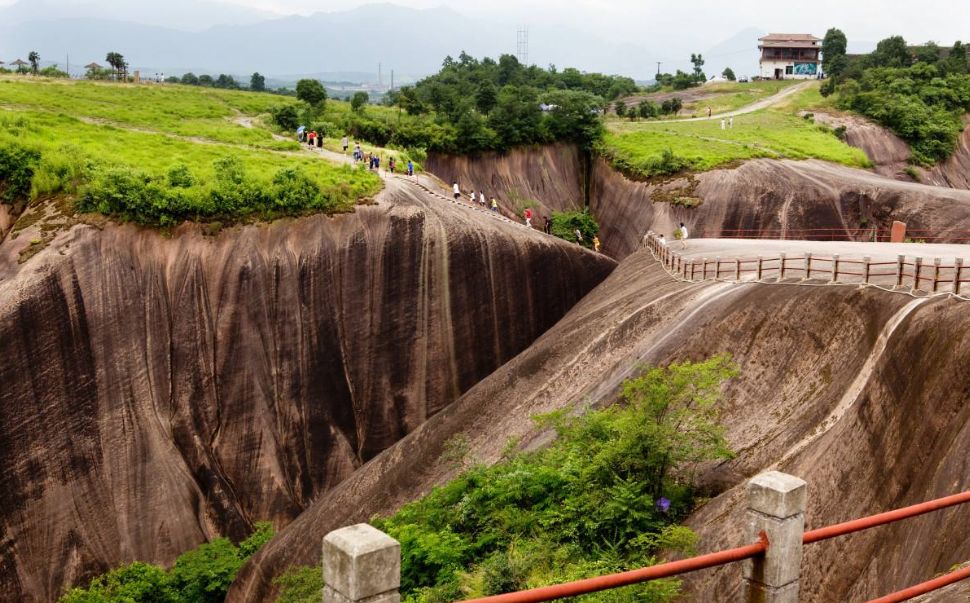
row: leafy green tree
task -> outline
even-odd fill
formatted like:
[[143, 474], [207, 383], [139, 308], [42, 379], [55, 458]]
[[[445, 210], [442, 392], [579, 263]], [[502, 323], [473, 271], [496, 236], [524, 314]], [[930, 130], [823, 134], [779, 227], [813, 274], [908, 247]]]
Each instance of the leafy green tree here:
[[506, 85], [499, 92], [497, 104], [490, 114], [488, 120], [488, 125], [498, 134], [499, 140], [504, 149], [520, 145], [541, 142], [545, 142], [547, 138], [542, 129], [542, 114], [539, 104], [537, 89], [526, 86]]
[[181, 603], [175, 592], [170, 588], [165, 570], [157, 566], [141, 562], [135, 562], [130, 565], [118, 568], [94, 579], [87, 588], [74, 588], [60, 599], [60, 603]]
[[[698, 85], [699, 81], [695, 75], [688, 74], [678, 69], [673, 77], [670, 85], [672, 86], [674, 90], [684, 90], [694, 86]], [[702, 73], [700, 77], [704, 77]], [[701, 83], [704, 80], [700, 80]]]
[[736, 81], [736, 76], [734, 72], [730, 67], [726, 67], [722, 73], [722, 76], [729, 81]]
[[127, 81], [127, 74], [128, 64], [123, 55], [120, 53], [112, 51], [107, 53], [105, 60], [112, 68], [114, 70], [115, 76], [123, 81]]
[[904, 67], [911, 64], [911, 55], [905, 40], [902, 36], [897, 35], [881, 40], [877, 45], [876, 49], [868, 56], [870, 65], [877, 67]]
[[702, 82], [706, 80], [706, 77], [703, 71], [703, 66], [705, 62], [701, 54], [691, 54], [690, 62], [693, 64], [693, 74], [695, 81]]
[[579, 230], [583, 238], [582, 245], [592, 249], [592, 239], [599, 233], [599, 225], [587, 209], [581, 211], [565, 212], [553, 212], [551, 231], [553, 235], [571, 242], [577, 242], [575, 231]]
[[30, 64], [32, 73], [37, 74], [39, 68], [40, 56], [36, 51], [31, 51], [28, 55], [28, 61]]
[[234, 77], [230, 75], [224, 74], [220, 74], [213, 85], [217, 88], [226, 89], [238, 89], [239, 86]]
[[354, 93], [350, 102], [352, 111], [356, 113], [360, 113], [369, 101], [369, 96], [367, 92], [359, 91]]
[[313, 79], [302, 79], [297, 82], [296, 89], [296, 94], [297, 98], [315, 108], [321, 106], [327, 100], [327, 93], [325, 88], [320, 81]]
[[915, 61], [928, 64], [935, 64], [939, 62], [941, 58], [941, 49], [934, 41], [930, 41], [915, 50]]
[[654, 117], [659, 113], [659, 109], [656, 104], [644, 98], [638, 105], [638, 112], [640, 117], [646, 119]]
[[477, 110], [486, 117], [492, 109], [496, 106], [498, 99], [498, 93], [496, 87], [492, 82], [488, 81], [481, 85], [476, 94], [475, 98]]
[[265, 83], [265, 77], [258, 72], [254, 72], [251, 77], [250, 82], [250, 90], [257, 92], [262, 92], [266, 90]]
[[618, 117], [624, 117], [627, 111], [627, 105], [622, 101], [618, 101], [614, 103], [614, 111]]
[[180, 79], [176, 76], [169, 76], [164, 79], [165, 83], [172, 84], [178, 84], [180, 83]]
[[199, 86], [199, 78], [193, 72], [188, 72], [183, 75], [181, 79], [181, 83], [186, 85]]
[[968, 59], [967, 50], [965, 46], [961, 41], [957, 41], [951, 49], [946, 61], [946, 69], [948, 73], [960, 74], [964, 74], [968, 73]]
[[847, 39], [844, 33], [838, 28], [830, 28], [826, 33], [823, 39], [821, 50], [822, 54], [822, 66], [825, 73], [832, 77], [838, 77], [845, 66], [845, 60], [847, 49]]
[[584, 149], [591, 149], [594, 141], [598, 140], [602, 132], [602, 123], [599, 116], [599, 109], [604, 102], [602, 98], [581, 90], [561, 90], [548, 93], [542, 99], [550, 108], [545, 117], [545, 128], [553, 139], [574, 142]]
[[319, 603], [324, 586], [321, 568], [317, 567], [300, 566], [289, 570], [275, 579], [274, 583], [281, 589], [275, 603]]
[[214, 87], [215, 83], [214, 79], [209, 74], [203, 74], [198, 77], [198, 85], [204, 87]]
[[677, 114], [682, 108], [683, 104], [681, 98], [673, 98], [665, 100], [661, 103], [661, 113], [666, 114]]

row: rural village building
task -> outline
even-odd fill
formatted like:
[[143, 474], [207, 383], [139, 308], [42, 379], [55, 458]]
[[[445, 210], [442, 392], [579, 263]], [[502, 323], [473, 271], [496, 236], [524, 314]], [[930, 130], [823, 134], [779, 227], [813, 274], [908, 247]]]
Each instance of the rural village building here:
[[759, 75], [763, 78], [770, 79], [813, 79], [819, 76], [821, 71], [820, 64], [821, 39], [809, 34], [780, 34], [774, 33], [760, 38], [759, 50], [761, 51]]

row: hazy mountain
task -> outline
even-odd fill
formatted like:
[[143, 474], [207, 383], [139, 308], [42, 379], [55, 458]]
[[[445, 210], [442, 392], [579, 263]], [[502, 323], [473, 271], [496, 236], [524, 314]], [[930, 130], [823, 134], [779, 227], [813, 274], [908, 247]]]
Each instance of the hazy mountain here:
[[705, 61], [704, 69], [708, 76], [720, 75], [726, 67], [730, 67], [738, 77], [743, 76], [753, 76], [758, 74], [759, 51], [757, 47], [759, 38], [770, 32], [766, 30], [757, 28], [746, 28], [733, 36], [721, 42], [709, 49], [703, 54]]
[[[385, 84], [394, 69], [398, 83], [437, 71], [445, 55], [456, 56], [463, 50], [477, 57], [516, 52], [516, 25], [470, 18], [447, 8], [411, 9], [389, 4], [366, 5], [349, 11], [217, 25], [198, 32], [158, 24], [184, 22], [180, 7], [191, 6], [193, 11], [217, 11], [221, 3], [192, 0], [171, 0], [171, 15], [156, 20], [136, 5], [107, 16], [103, 7], [89, 16], [68, 0], [39, 0], [46, 10], [26, 0], [0, 11], [0, 60], [10, 60], [36, 49], [44, 59], [63, 63], [68, 52], [74, 66], [102, 60], [109, 50], [123, 53], [133, 68], [148, 73], [178, 74], [190, 70], [198, 72], [248, 74], [257, 71], [276, 79], [288, 80], [288, 74], [355, 74], [355, 80], [362, 74], [372, 74], [375, 81], [380, 63]], [[684, 37], [663, 40], [661, 51], [646, 44], [661, 44], [660, 40], [630, 44], [575, 29], [544, 25], [530, 27], [530, 63], [544, 66], [548, 64], [648, 78], [654, 74], [656, 56], [676, 57], [664, 63], [663, 70], [689, 69], [688, 54], [706, 49], [689, 47]], [[748, 30], [718, 46], [733, 51], [748, 45], [756, 55], [757, 35]], [[719, 73], [724, 67], [712, 59], [705, 68], [710, 73]], [[253, 16], [245, 10], [236, 16], [244, 20]], [[52, 9], [56, 6], [69, 6], [63, 13]]]
[[226, 24], [245, 24], [254, 23], [277, 17], [275, 13], [248, 8], [217, 0], [167, 0], [163, 3], [146, 2], [126, 0], [100, 0], [96, 2], [83, 0], [20, 0], [5, 8], [0, 8], [0, 23], [7, 25], [16, 25], [38, 21], [46, 21], [64, 19], [107, 19], [116, 21], [191, 31], [201, 31], [215, 25]]

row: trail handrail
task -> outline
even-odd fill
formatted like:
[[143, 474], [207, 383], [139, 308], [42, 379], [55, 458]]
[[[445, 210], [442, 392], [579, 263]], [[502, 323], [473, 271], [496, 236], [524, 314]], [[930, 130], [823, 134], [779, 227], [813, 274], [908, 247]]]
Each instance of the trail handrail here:
[[[613, 574], [509, 593], [466, 600], [463, 603], [537, 603], [601, 591], [710, 568], [756, 557], [765, 553], [771, 545], [763, 533], [761, 540], [753, 544], [676, 561]], [[802, 539], [803, 544], [810, 544], [893, 523], [950, 507], [970, 502], [970, 490], [960, 493], [873, 515], [805, 532]], [[872, 601], [868, 603], [897, 603], [941, 588], [970, 577], [970, 566]]]

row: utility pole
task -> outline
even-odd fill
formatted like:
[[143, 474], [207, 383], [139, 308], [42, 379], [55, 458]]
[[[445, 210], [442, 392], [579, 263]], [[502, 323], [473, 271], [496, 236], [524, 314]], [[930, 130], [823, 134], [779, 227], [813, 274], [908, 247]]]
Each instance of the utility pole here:
[[394, 71], [392, 68], [391, 72], [390, 77], [391, 75], [390, 84], [390, 91], [394, 92]]
[[660, 69], [662, 62], [658, 61], [657, 62], [657, 76], [659, 76], [661, 72]]
[[379, 62], [378, 79], [378, 89], [381, 90], [383, 89], [382, 72], [382, 63]]
[[68, 79], [70, 79], [70, 66], [69, 53], [67, 53], [66, 58], [66, 71], [68, 75]]

